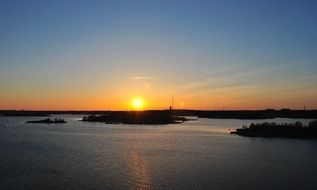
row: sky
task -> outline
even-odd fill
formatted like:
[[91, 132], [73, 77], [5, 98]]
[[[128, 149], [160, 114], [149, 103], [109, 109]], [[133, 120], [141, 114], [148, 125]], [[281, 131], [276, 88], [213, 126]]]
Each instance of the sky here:
[[145, 109], [165, 109], [169, 107], [173, 96], [175, 109], [205, 109], [212, 110], [286, 108], [302, 110], [305, 104], [307, 109], [317, 109], [317, 1], [311, 0], [174, 0], [105, 0], [101, 1], [89, 0], [0, 0], [0, 109], [65, 110], [131, 110], [131, 101], [136, 98], [143, 100]]

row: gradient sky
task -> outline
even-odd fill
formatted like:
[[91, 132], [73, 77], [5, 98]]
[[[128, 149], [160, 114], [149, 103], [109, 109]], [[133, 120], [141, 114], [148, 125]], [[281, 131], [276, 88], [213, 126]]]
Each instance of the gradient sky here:
[[214, 109], [250, 109], [283, 108], [302, 109], [305, 104], [308, 109], [317, 109], [317, 1], [297, 0], [221, 0], [217, 1], [161, 0], [94, 1], [68, 0], [27, 0], [0, 0], [0, 109], [109, 110], [127, 110], [133, 97], [141, 97], [146, 103], [146, 109], [167, 109], [171, 102], [173, 95], [175, 108]]

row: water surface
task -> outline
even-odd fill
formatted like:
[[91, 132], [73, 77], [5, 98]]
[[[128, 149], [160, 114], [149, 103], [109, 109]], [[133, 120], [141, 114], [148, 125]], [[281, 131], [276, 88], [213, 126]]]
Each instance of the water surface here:
[[38, 117], [0, 117], [0, 122], [9, 126], [5, 128], [0, 128], [0, 189], [243, 189], [317, 189], [317, 162], [317, 140], [266, 138], [254, 138], [229, 135], [228, 129], [237, 128], [252, 122], [274, 121], [278, 123], [300, 121], [306, 124], [309, 120], [278, 119], [270, 120], [200, 119], [181, 124], [163, 125], [115, 125], [99, 123], [89, 123], [78, 121], [82, 116], [63, 115], [68, 124], [25, 124], [24, 121], [42, 119]]

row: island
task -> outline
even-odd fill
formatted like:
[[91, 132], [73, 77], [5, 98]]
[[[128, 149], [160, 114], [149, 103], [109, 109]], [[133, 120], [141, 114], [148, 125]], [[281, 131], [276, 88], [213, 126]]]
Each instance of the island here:
[[314, 120], [309, 122], [310, 123], [306, 126], [301, 123], [302, 122], [288, 123], [280, 124], [264, 122], [265, 123], [260, 123], [256, 124], [252, 123], [249, 127], [245, 126], [242, 127], [230, 132], [230, 134], [235, 134], [243, 136], [252, 137], [271, 137], [292, 138], [310, 138], [317, 139], [317, 120]]
[[46, 119], [41, 120], [29, 121], [25, 122], [28, 123], [38, 123], [53, 124], [57, 124], [68, 123], [63, 119], [57, 119], [59, 118], [52, 119], [48, 118]]
[[103, 114], [98, 115], [94, 114], [87, 116], [83, 117], [82, 121], [91, 122], [103, 122], [111, 124], [120, 124], [118, 123], [126, 124], [168, 124], [181, 123], [186, 121], [188, 120], [184, 117], [178, 116], [174, 116], [172, 110], [148, 110], [144, 111], [114, 111]]

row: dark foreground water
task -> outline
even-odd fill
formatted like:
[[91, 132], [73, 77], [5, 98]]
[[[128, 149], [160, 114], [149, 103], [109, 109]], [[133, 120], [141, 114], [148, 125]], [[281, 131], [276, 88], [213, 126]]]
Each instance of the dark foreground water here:
[[[251, 120], [229, 120], [201, 119], [176, 125], [139, 126], [135, 125], [108, 125], [100, 123], [85, 123], [78, 121], [79, 116], [63, 116], [69, 123], [61, 125], [49, 124], [22, 124], [26, 121], [39, 118], [11, 117], [0, 117], [0, 122], [10, 126], [0, 129], [0, 189], [116, 189], [317, 189], [317, 140], [282, 139], [276, 138], [258, 138], [242, 137], [228, 134], [228, 129], [240, 127], [244, 124], [250, 124]], [[289, 119], [276, 119], [273, 121], [282, 122], [295, 121]], [[256, 120], [260, 122], [265, 120]]]

